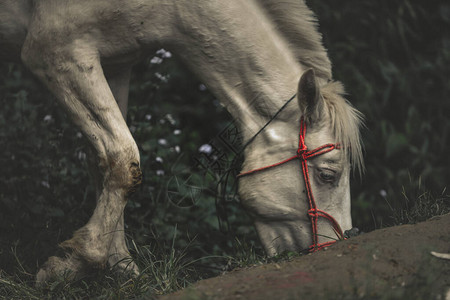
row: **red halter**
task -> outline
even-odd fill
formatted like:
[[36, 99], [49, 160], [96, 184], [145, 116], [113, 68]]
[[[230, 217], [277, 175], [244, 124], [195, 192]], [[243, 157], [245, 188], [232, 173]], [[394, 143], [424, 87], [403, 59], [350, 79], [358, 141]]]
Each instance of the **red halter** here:
[[308, 214], [311, 220], [312, 228], [312, 238], [313, 242], [309, 248], [309, 252], [314, 252], [335, 243], [337, 241], [331, 241], [318, 244], [318, 218], [321, 217], [327, 219], [331, 224], [336, 234], [337, 234], [341, 240], [344, 236], [341, 228], [336, 220], [329, 214], [322, 210], [318, 209], [312, 192], [307, 164], [307, 160], [329, 152], [335, 149], [339, 149], [339, 144], [326, 144], [310, 151], [308, 151], [305, 142], [306, 124], [302, 116], [300, 124], [299, 144], [296, 155], [277, 163], [267, 166], [241, 173], [237, 177], [241, 177], [249, 175], [275, 167], [276, 167], [298, 158], [301, 163], [309, 207]]

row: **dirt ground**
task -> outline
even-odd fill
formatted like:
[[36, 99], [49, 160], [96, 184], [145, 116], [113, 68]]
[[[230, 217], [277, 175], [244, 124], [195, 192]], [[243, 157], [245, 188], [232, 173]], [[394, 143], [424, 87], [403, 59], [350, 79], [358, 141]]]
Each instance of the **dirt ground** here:
[[173, 294], [162, 296], [161, 300], [176, 299], [341, 299], [434, 299], [450, 300], [450, 260], [436, 257], [430, 252], [450, 253], [450, 213], [416, 225], [405, 225], [373, 231], [338, 243], [320, 252], [306, 255], [287, 262], [277, 263], [237, 270], [218, 277], [200, 281], [188, 288]]

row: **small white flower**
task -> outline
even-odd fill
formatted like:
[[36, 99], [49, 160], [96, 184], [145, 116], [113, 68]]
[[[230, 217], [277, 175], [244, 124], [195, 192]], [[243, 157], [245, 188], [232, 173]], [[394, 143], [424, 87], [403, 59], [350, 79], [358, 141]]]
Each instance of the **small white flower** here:
[[162, 48], [156, 51], [157, 56], [158, 55], [162, 55], [167, 51], [163, 48]]
[[86, 160], [86, 156], [87, 157], [86, 153], [82, 151], [78, 151], [77, 156], [80, 161], [82, 161]]
[[77, 138], [82, 138], [82, 136], [83, 136], [81, 132], [77, 132], [76, 135]]
[[50, 185], [48, 181], [41, 181], [41, 185], [46, 188], [50, 188]]
[[179, 129], [175, 129], [173, 132], [174, 135], [178, 135], [181, 134], [181, 130]]
[[163, 60], [162, 58], [156, 56], [154, 57], [150, 60], [150, 63], [155, 64], [161, 64]]
[[156, 162], [163, 163], [163, 159], [160, 157], [156, 157], [155, 160]]
[[46, 115], [43, 119], [44, 122], [49, 123], [53, 121], [53, 117], [50, 115]]
[[159, 144], [163, 146], [167, 145], [168, 143], [166, 139], [159, 139], [158, 141], [158, 145]]
[[379, 191], [380, 196], [384, 198], [388, 195], [387, 194], [386, 190], [383, 189]]
[[209, 154], [212, 152], [212, 146], [208, 144], [204, 144], [197, 150], [202, 153]]
[[156, 71], [154, 75], [163, 82], [166, 82], [164, 83], [168, 82], [169, 76], [170, 75], [162, 75], [161, 73], [157, 72]]
[[146, 114], [145, 116], [145, 120], [150, 121], [152, 118], [153, 117], [149, 114]]
[[157, 170], [156, 173], [157, 176], [163, 176], [164, 174], [164, 170]]
[[180, 153], [181, 150], [179, 146], [177, 144], [174, 148], [176, 153]]
[[162, 56], [164, 58], [168, 58], [172, 57], [172, 56], [171, 52], [168, 51], [162, 48], [163, 49], [159, 49], [156, 53], [158, 55]]
[[171, 125], [175, 125], [176, 123], [176, 121], [175, 120], [171, 114], [166, 114], [166, 118], [170, 123]]

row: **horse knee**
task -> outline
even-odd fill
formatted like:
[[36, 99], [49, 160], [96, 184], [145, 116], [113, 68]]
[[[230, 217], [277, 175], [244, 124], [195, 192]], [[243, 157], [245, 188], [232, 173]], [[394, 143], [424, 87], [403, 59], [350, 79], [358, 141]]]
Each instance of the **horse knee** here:
[[142, 173], [140, 167], [139, 152], [133, 146], [132, 149], [128, 148], [127, 149], [118, 151], [113, 154], [105, 155], [100, 160], [100, 169], [103, 169], [105, 187], [112, 189], [118, 189], [123, 191], [123, 196], [126, 197], [130, 196], [135, 191], [142, 181]]
[[135, 192], [137, 188], [142, 182], [142, 172], [140, 168], [138, 163], [132, 162], [129, 168], [129, 174], [130, 172], [131, 179], [130, 183], [126, 192], [126, 196], [128, 197]]

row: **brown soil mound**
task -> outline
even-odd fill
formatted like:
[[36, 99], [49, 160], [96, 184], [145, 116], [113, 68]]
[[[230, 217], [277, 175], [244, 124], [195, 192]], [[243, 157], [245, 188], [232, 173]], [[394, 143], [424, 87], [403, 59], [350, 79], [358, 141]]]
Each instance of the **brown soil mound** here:
[[200, 281], [188, 288], [173, 294], [163, 296], [159, 299], [320, 299], [450, 299], [450, 260], [434, 256], [430, 252], [450, 253], [450, 213], [415, 225], [405, 225], [378, 230], [341, 242], [320, 252], [299, 257], [288, 262], [276, 263], [237, 270], [218, 277]]

